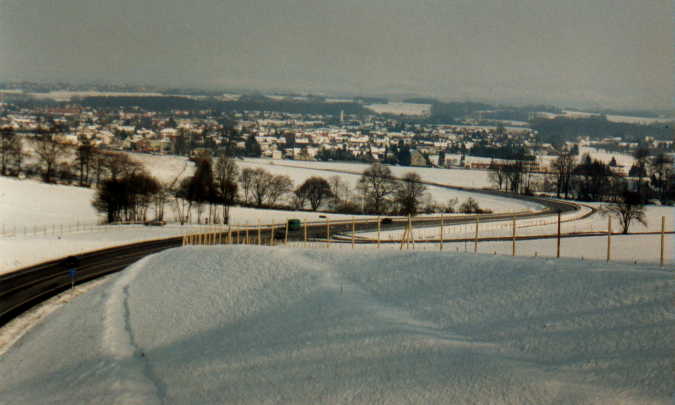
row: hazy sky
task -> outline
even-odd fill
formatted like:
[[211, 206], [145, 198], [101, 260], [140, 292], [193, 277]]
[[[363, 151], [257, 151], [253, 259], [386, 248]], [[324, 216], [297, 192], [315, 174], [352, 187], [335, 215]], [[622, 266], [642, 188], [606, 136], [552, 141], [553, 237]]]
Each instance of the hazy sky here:
[[168, 86], [185, 86], [334, 91], [373, 94], [415, 93], [445, 99], [596, 104], [611, 107], [670, 108], [673, 100], [673, 5], [669, 0], [197, 0], [0, 0], [0, 80], [47, 80], [132, 82]]

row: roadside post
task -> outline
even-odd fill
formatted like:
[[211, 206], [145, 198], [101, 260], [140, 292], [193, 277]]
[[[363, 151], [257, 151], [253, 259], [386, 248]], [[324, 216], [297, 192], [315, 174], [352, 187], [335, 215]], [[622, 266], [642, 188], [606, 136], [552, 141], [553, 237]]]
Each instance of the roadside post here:
[[74, 256], [68, 256], [60, 263], [63, 268], [67, 269], [68, 275], [71, 281], [71, 289], [75, 288], [74, 287], [75, 278], [77, 274], [77, 268], [79, 265], [79, 260]]

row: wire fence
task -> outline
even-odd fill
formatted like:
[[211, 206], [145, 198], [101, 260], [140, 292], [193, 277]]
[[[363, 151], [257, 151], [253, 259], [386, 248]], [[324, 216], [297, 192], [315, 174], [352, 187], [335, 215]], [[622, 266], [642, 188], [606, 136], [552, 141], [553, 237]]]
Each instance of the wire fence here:
[[[673, 218], [660, 217], [648, 219], [649, 227], [642, 227], [640, 231], [622, 234], [617, 222], [609, 216], [603, 224], [593, 213], [590, 207], [566, 214], [523, 218], [503, 216], [497, 219], [493, 217], [488, 221], [480, 216], [455, 215], [451, 216], [406, 218], [400, 217], [307, 221], [289, 238], [288, 220], [282, 223], [263, 223], [259, 220], [254, 224], [232, 225], [214, 225], [186, 224], [172, 234], [182, 236], [184, 244], [252, 244], [272, 246], [282, 244], [293, 247], [325, 248], [433, 250], [497, 255], [576, 258], [582, 260], [599, 260], [655, 264], [670, 266], [674, 265], [675, 242]], [[138, 229], [144, 227], [144, 223], [126, 222], [103, 224], [97, 221], [78, 221], [68, 224], [32, 225], [0, 225], [0, 237], [30, 237], [57, 236], [82, 232], [110, 232], [122, 229]]]
[[[462, 252], [480, 254], [561, 258], [573, 258], [581, 260], [604, 260], [608, 262], [629, 262], [637, 264], [657, 264], [663, 266], [672, 266], [675, 241], [672, 219], [663, 217], [651, 219], [659, 225], [654, 229], [624, 234], [617, 230], [616, 223], [608, 216], [605, 228], [595, 222], [584, 222], [578, 219], [586, 214], [578, 213], [572, 215], [549, 218], [513, 219], [481, 224], [480, 220], [471, 223], [449, 224], [415, 230], [415, 226], [428, 221], [408, 219], [401, 230], [383, 231], [379, 227], [383, 220], [376, 220], [377, 230], [373, 232], [370, 225], [367, 233], [358, 230], [368, 223], [352, 221], [327, 221], [321, 224], [325, 229], [325, 237], [311, 237], [305, 223], [303, 235], [294, 234], [294, 240], [289, 240], [288, 224], [262, 224], [246, 227], [215, 228], [208, 232], [189, 233], [183, 236], [183, 245], [248, 244], [272, 246], [281, 245], [300, 248], [383, 249]], [[331, 227], [346, 226], [352, 230], [335, 234], [331, 232]]]

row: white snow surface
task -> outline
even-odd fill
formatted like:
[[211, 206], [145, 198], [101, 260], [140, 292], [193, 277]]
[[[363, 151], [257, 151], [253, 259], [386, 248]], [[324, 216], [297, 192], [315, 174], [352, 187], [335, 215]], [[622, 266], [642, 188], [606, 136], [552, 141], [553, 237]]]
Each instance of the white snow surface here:
[[[286, 175], [290, 177], [296, 187], [312, 176], [327, 178], [337, 175], [349, 183], [353, 191], [362, 173], [369, 165], [361, 163], [354, 163], [253, 159], [237, 160], [238, 168], [262, 168], [275, 175]], [[394, 176], [400, 177], [409, 172], [416, 172], [423, 180], [445, 185], [482, 188], [490, 186], [487, 177], [487, 171], [482, 171], [458, 169], [443, 169], [391, 166], [390, 168]], [[469, 197], [474, 198], [482, 208], [486, 208], [498, 212], [537, 209], [540, 205], [512, 199], [488, 196], [475, 193], [428, 186], [427, 191], [435, 201], [445, 204], [449, 199], [454, 198], [458, 199], [460, 204]], [[184, 177], [192, 174], [195, 166], [184, 157], [178, 156], [163, 156], [144, 154], [130, 154], [133, 158], [142, 162], [154, 176], [163, 181], [170, 182], [174, 180], [178, 174], [182, 172]]]
[[407, 115], [412, 116], [427, 116], [431, 114], [431, 104], [422, 104], [399, 102], [392, 102], [385, 104], [374, 104], [368, 105], [365, 107], [379, 114]]
[[144, 259], [106, 283], [59, 308], [19, 339], [0, 359], [0, 380], [0, 404], [61, 404], [84, 403], [111, 404], [331, 403], [574, 404], [669, 404], [672, 396], [672, 337], [675, 333], [675, 313], [671, 301], [675, 280], [672, 273], [649, 267], [558, 260], [530, 259], [429, 252], [356, 251], [233, 246], [176, 248]]
[[[660, 263], [660, 242], [661, 218], [665, 219], [665, 232], [671, 232], [664, 237], [664, 263], [668, 266], [675, 264], [675, 238], [672, 234], [675, 230], [675, 211], [673, 207], [661, 206], [645, 206], [647, 225], [633, 221], [628, 230], [633, 233], [651, 232], [656, 234], [644, 235], [617, 235], [622, 231], [616, 217], [611, 217], [613, 234], [611, 238], [610, 257], [612, 261], [639, 263]], [[607, 234], [598, 236], [572, 237], [562, 237], [560, 253], [562, 257], [590, 260], [607, 260]], [[590, 207], [602, 207], [602, 203], [586, 203], [580, 210], [564, 214], [561, 218], [561, 231], [562, 235], [586, 232], [607, 233], [609, 217], [597, 212], [583, 219], [590, 211]], [[505, 241], [479, 241], [476, 252], [506, 255], [512, 255], [512, 242], [509, 238], [513, 235], [512, 220], [483, 223], [479, 221], [478, 238], [503, 237]], [[445, 224], [443, 228], [444, 250], [474, 252], [474, 239], [476, 235], [476, 224], [472, 222], [461, 224]], [[552, 236], [557, 234], [557, 214], [528, 219], [519, 219], [516, 223], [516, 236]], [[557, 253], [557, 242], [555, 238], [535, 240], [517, 240], [516, 251], [518, 256], [535, 256], [555, 257]], [[417, 226], [413, 221], [413, 235], [415, 240], [440, 240], [441, 230], [440, 226], [432, 227]], [[404, 236], [404, 230], [380, 231], [380, 241], [401, 240]], [[439, 250], [439, 243], [417, 244], [416, 249], [429, 250]], [[377, 232], [358, 232], [357, 228], [357, 238], [377, 239]], [[452, 239], [469, 239], [465, 242], [446, 242]], [[398, 249], [400, 245], [395, 244], [388, 247]], [[349, 240], [351, 233], [345, 235], [345, 239]]]
[[[137, 242], [211, 230], [210, 226], [189, 225], [183, 226], [171, 224], [163, 227], [151, 227], [140, 225], [120, 225], [106, 226], [98, 225], [103, 219], [91, 205], [95, 190], [77, 187], [46, 184], [37, 181], [0, 177], [0, 274], [20, 268], [69, 255]], [[252, 227], [258, 224], [281, 224], [293, 217], [306, 222], [332, 220], [348, 220], [353, 216], [344, 215], [233, 207], [231, 211], [231, 225]], [[167, 219], [174, 220], [172, 210], [167, 208]]]

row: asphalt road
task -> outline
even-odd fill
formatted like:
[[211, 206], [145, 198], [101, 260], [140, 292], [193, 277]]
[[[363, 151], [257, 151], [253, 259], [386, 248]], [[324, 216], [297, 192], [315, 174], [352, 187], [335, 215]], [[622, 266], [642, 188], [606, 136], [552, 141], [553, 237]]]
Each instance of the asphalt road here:
[[[182, 245], [182, 237], [173, 237], [149, 242], [143, 242], [86, 253], [77, 256], [75, 268], [63, 258], [43, 263], [0, 276], [0, 327], [27, 309], [71, 287], [71, 283], [78, 284], [112, 273], [120, 271], [145, 256]], [[515, 214], [480, 214], [481, 223], [487, 222], [511, 220], [514, 216], [520, 218], [530, 218], [557, 212], [568, 212], [579, 208], [576, 204], [540, 198], [515, 196], [515, 198], [538, 202], [546, 208], [537, 212], [526, 212]], [[331, 223], [329, 227], [324, 223], [307, 223], [307, 239], [326, 239], [352, 231], [352, 221], [345, 221], [341, 223]], [[266, 245], [274, 235], [277, 241], [286, 238], [285, 227], [260, 229], [260, 239]], [[357, 233], [377, 230], [377, 219], [355, 221], [355, 226]], [[431, 217], [417, 218], [415, 222], [415, 228], [440, 226], [441, 216]], [[408, 219], [398, 217], [380, 225], [382, 230], [403, 229]], [[445, 217], [443, 222], [450, 224], [471, 223], [475, 222], [476, 215]], [[300, 229], [290, 232], [287, 237], [289, 241], [300, 241], [305, 239], [305, 229], [304, 224]], [[249, 237], [255, 244], [258, 239], [258, 229], [249, 229]], [[234, 240], [243, 241], [244, 231], [232, 236]], [[494, 192], [480, 191], [487, 194], [502, 195]], [[226, 235], [221, 233], [221, 238], [225, 239]]]

